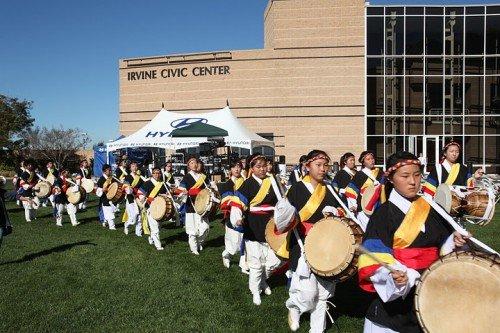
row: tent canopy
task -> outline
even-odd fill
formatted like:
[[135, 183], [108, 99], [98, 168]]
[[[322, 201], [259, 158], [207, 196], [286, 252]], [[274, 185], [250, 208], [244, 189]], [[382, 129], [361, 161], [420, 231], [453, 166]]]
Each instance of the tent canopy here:
[[[107, 146], [108, 151], [131, 147], [149, 147], [169, 149], [175, 150], [199, 146], [200, 143], [206, 142], [209, 137], [224, 137], [227, 146], [251, 149], [260, 146], [267, 146], [274, 147], [274, 143], [248, 130], [232, 113], [228, 106], [224, 108], [216, 111], [205, 113], [180, 113], [170, 112], [163, 109], [147, 124], [136, 132], [124, 138], [108, 143]], [[210, 126], [201, 126], [205, 124]]]

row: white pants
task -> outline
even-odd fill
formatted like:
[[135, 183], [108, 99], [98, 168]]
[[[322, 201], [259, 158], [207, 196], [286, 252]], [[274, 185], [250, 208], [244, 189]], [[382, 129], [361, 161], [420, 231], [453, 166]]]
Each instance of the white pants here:
[[272, 272], [279, 266], [281, 262], [267, 243], [255, 241], [245, 240], [247, 262], [249, 269], [249, 288], [252, 293], [258, 293], [267, 287], [266, 281]]
[[48, 199], [50, 202], [53, 208], [55, 208], [55, 197], [52, 193], [48, 198]]
[[115, 206], [110, 204], [110, 206], [104, 206], [103, 204], [102, 208], [105, 221], [106, 222], [103, 222], [108, 224], [110, 229], [114, 229], [115, 227], [114, 218], [115, 220], [115, 210], [116, 210]]
[[65, 208], [70, 218], [71, 224], [73, 225], [77, 225], [76, 212], [77, 210], [75, 205], [71, 203], [65, 204], [60, 203], [55, 205], [57, 210], [56, 213], [56, 225], [61, 226], [62, 226], [62, 218], [64, 210]]
[[373, 322], [366, 318], [365, 317], [364, 328], [363, 333], [399, 333], [391, 329], [380, 325]]
[[160, 235], [160, 222], [152, 218], [150, 214], [150, 213], [149, 209], [147, 213], [148, 224], [150, 231], [150, 236], [152, 240], [154, 245], [157, 249], [163, 247], [161, 246]]
[[364, 232], [365, 232], [369, 221], [370, 217], [366, 215], [363, 211], [359, 211], [361, 212], [358, 212], [357, 216], [356, 216], [360, 223], [361, 224], [359, 224], [363, 231]]
[[86, 209], [87, 198], [85, 198], [83, 202], [82, 202], [78, 205], [78, 209], [83, 210], [81, 209]]
[[142, 231], [141, 216], [140, 211], [138, 207], [136, 202], [130, 203], [129, 204], [127, 200], [126, 207], [126, 209], [128, 217], [128, 219], [125, 223], [124, 228], [128, 230], [129, 225], [130, 226], [134, 226], [135, 224], [135, 234], [138, 236], [142, 236]]
[[237, 231], [231, 228], [229, 228], [226, 224], [225, 229], [225, 235], [224, 239], [225, 243], [225, 250], [223, 251], [223, 255], [225, 258], [229, 258], [234, 255], [238, 252], [239, 252], [241, 248], [241, 244], [243, 240], [243, 233]]
[[293, 309], [298, 310], [300, 314], [307, 312], [311, 312], [310, 319], [310, 332], [324, 332], [326, 322], [327, 300], [333, 295], [335, 288], [335, 283], [324, 279], [318, 278], [315, 274], [311, 273], [309, 277], [300, 276], [297, 272], [293, 272], [289, 292], [289, 297], [285, 304], [288, 309]]
[[185, 220], [185, 229], [188, 236], [188, 241], [191, 252], [197, 252], [200, 246], [202, 246], [207, 236], [208, 236], [209, 226], [205, 217], [201, 217], [198, 213], [186, 213]]
[[38, 207], [39, 203], [39, 201], [38, 197], [36, 197], [32, 199], [34, 203], [30, 203], [29, 201], [22, 201], [22, 204], [24, 208], [25, 214], [25, 219], [27, 222], [31, 222], [32, 220], [36, 218], [36, 208], [34, 207]]

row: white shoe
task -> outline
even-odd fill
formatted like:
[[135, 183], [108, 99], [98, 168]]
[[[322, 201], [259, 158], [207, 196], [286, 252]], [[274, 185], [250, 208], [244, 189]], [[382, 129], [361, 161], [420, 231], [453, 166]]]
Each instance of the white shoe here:
[[142, 234], [134, 234], [138, 237], [142, 237]]
[[246, 270], [242, 268], [241, 271], [243, 274], [249, 275], [249, 270]]
[[164, 247], [158, 247], [156, 248], [159, 252], [160, 251], [164, 250]]
[[103, 228], [106, 228], [107, 227], [107, 223], [105, 222], [103, 222], [102, 225]]
[[199, 251], [201, 252], [203, 250], [203, 246], [201, 245], [199, 245]]
[[269, 295], [268, 296], [272, 294], [272, 293], [271, 289], [268, 285], [264, 290], [265, 295]]
[[228, 268], [229, 270], [230, 266], [230, 259], [228, 258], [223, 257], [222, 260], [224, 267]]
[[124, 227], [124, 234], [127, 235], [129, 234], [129, 232], [128, 228]]
[[77, 222], [71, 225], [73, 225], [75, 227], [77, 226], [80, 225], [80, 222]]
[[56, 226], [59, 227], [63, 227], [63, 225], [58, 223], [56, 223]]
[[252, 293], [253, 297], [253, 303], [258, 306], [259, 305], [261, 305], [261, 298], [259, 293]]
[[114, 227], [109, 227], [109, 230], [116, 230], [116, 228]]
[[299, 322], [300, 320], [300, 314], [297, 310], [293, 309], [289, 309], [288, 316], [288, 322], [290, 329], [290, 330], [294, 332], [298, 330], [300, 326]]
[[150, 245], [153, 245], [153, 241], [152, 237], [148, 237], [148, 241]]

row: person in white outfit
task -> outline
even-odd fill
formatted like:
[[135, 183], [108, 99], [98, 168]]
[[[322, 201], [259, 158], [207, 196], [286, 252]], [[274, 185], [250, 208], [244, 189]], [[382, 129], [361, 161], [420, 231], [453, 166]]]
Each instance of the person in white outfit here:
[[234, 197], [231, 201], [231, 209], [230, 218], [231, 224], [235, 227], [244, 227], [245, 252], [249, 269], [249, 288], [252, 295], [253, 302], [256, 306], [261, 304], [261, 297], [260, 295], [263, 290], [266, 295], [271, 295], [271, 287], [266, 283], [272, 272], [280, 266], [281, 262], [274, 252], [269, 246], [265, 238], [265, 231], [267, 224], [272, 217], [275, 204], [281, 197], [278, 186], [274, 178], [267, 176], [267, 160], [265, 156], [258, 154], [253, 154], [248, 159], [247, 165], [249, 166], [248, 177], [236, 192]]
[[34, 161], [30, 160], [24, 161], [24, 170], [21, 175], [19, 183], [19, 188], [17, 194], [17, 199], [22, 203], [25, 213], [25, 218], [26, 222], [30, 222], [36, 219], [36, 211], [39, 207], [40, 203], [38, 197], [35, 196], [35, 193], [33, 188], [39, 180], [37, 176], [34, 171]]
[[56, 224], [58, 227], [62, 227], [63, 213], [65, 209], [70, 217], [71, 225], [76, 226], [80, 224], [77, 220], [76, 214], [77, 210], [76, 206], [68, 201], [66, 193], [69, 191], [78, 191], [78, 188], [72, 187], [70, 183], [67, 181], [69, 173], [67, 169], [63, 169], [60, 171], [60, 175], [55, 182], [53, 190], [54, 191], [55, 211]]
[[139, 208], [135, 200], [139, 190], [144, 182], [141, 175], [136, 162], [132, 162], [130, 165], [130, 172], [124, 179], [124, 186], [126, 194], [126, 210], [128, 218], [124, 225], [124, 232], [127, 236], [129, 232], [129, 227], [135, 227], [135, 232], [136, 236], [141, 237], [142, 235], [142, 231], [141, 216]]
[[107, 199], [106, 194], [108, 190], [109, 185], [113, 182], [111, 166], [105, 163], [102, 168], [103, 174], [100, 178], [97, 183], [96, 195], [100, 198], [100, 207], [102, 211], [104, 217], [104, 221], [102, 223], [103, 227], [109, 226], [109, 230], [116, 230], [114, 219], [115, 219], [115, 215], [116, 207]]

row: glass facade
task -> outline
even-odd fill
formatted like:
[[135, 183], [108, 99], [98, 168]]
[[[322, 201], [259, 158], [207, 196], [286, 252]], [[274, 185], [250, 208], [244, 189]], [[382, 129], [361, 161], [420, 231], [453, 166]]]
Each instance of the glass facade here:
[[416, 154], [426, 156], [429, 165], [435, 163], [444, 142], [452, 138], [463, 145], [462, 162], [485, 167], [488, 173], [500, 173], [500, 159], [498, 155], [500, 148], [500, 5], [482, 6], [410, 6], [406, 7], [380, 6], [368, 6], [366, 18], [366, 124], [367, 148], [376, 151], [378, 164], [382, 166], [387, 156], [399, 150], [408, 150]]

